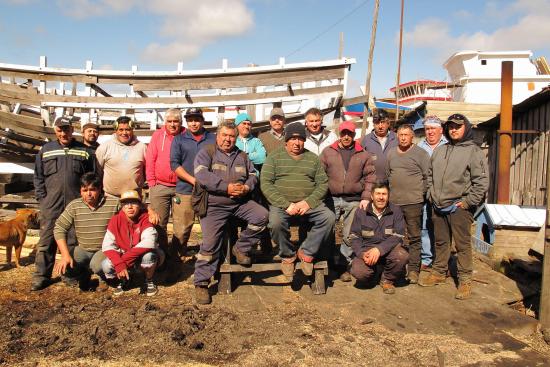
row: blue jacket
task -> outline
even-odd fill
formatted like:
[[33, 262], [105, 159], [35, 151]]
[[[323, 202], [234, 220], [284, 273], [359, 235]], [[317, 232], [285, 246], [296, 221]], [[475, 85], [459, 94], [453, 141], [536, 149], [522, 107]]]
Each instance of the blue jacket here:
[[228, 197], [227, 190], [229, 184], [239, 182], [248, 186], [251, 194], [256, 187], [258, 180], [253, 164], [238, 148], [234, 148], [229, 155], [216, 148], [213, 156], [210, 155], [206, 148], [202, 148], [197, 154], [194, 163], [194, 170], [195, 176], [198, 181], [208, 192], [208, 203], [225, 204], [233, 204], [248, 200], [248, 197], [235, 199]]
[[264, 162], [266, 158], [266, 151], [261, 140], [251, 135], [246, 138], [242, 138], [238, 135], [236, 142], [236, 146], [241, 150], [248, 154], [249, 158], [255, 166], [261, 166]]
[[387, 154], [391, 148], [398, 146], [398, 140], [396, 135], [393, 131], [388, 131], [386, 143], [383, 149], [381, 145], [373, 131], [364, 137], [361, 144], [364, 149], [371, 154], [374, 161], [376, 175], [377, 181], [387, 181], [386, 172], [386, 168]]
[[[180, 166], [184, 168], [186, 172], [193, 176], [194, 174], [194, 160], [199, 150], [204, 146], [210, 144], [215, 144], [215, 134], [205, 131], [200, 141], [196, 141], [188, 129], [184, 134], [176, 136], [172, 142], [170, 154], [170, 166], [172, 171], [175, 171]], [[186, 181], [182, 180], [178, 178], [176, 185], [176, 192], [180, 194], [191, 194], [193, 189], [192, 185]]]
[[372, 203], [369, 203], [366, 210], [357, 209], [351, 226], [350, 235], [351, 244], [356, 257], [361, 258], [364, 252], [374, 247], [378, 248], [380, 252], [380, 256], [385, 256], [396, 246], [402, 243], [405, 232], [405, 221], [401, 209], [396, 205], [389, 203], [379, 220], [377, 216], [373, 211], [372, 207]]

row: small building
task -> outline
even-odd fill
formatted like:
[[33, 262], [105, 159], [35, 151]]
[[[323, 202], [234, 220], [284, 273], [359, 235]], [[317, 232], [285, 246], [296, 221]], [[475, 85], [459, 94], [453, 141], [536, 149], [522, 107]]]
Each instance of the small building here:
[[479, 252], [483, 253], [493, 259], [499, 260], [505, 257], [527, 257], [529, 251], [537, 239], [540, 228], [544, 225], [546, 218], [546, 210], [538, 208], [528, 208], [515, 205], [485, 204], [478, 211], [474, 216], [476, 227], [473, 241], [474, 247]]

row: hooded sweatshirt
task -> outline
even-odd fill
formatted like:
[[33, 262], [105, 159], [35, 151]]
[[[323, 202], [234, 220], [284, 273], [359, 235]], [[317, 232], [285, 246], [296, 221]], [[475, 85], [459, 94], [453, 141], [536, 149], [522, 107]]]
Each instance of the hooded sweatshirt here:
[[431, 164], [428, 176], [428, 199], [438, 208], [448, 207], [459, 201], [463, 202], [465, 210], [480, 205], [484, 201], [489, 185], [488, 170], [485, 155], [473, 140], [473, 133], [471, 124], [465, 121], [466, 130], [461, 140], [455, 141], [451, 140], [446, 126], [445, 135], [449, 143], [439, 147], [435, 150], [431, 158]]
[[96, 157], [104, 172], [103, 182], [104, 190], [108, 195], [119, 197], [124, 191], [140, 189], [144, 186], [145, 172], [145, 163], [147, 146], [141, 142], [134, 136], [129, 145], [122, 144], [117, 138], [114, 133], [112, 139], [105, 143], [100, 145], [96, 151]]
[[[170, 154], [172, 141], [174, 140], [175, 136], [168, 133], [165, 126], [153, 133], [151, 140], [147, 148], [146, 159], [146, 178], [150, 188], [158, 184], [175, 188], [177, 180], [177, 176], [171, 168], [170, 165]], [[179, 136], [185, 133], [186, 129], [183, 126]]]

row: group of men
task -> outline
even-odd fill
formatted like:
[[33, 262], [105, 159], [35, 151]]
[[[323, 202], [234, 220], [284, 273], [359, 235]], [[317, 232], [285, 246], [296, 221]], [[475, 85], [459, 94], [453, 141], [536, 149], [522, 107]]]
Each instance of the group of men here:
[[[343, 218], [342, 243], [339, 249], [346, 269], [341, 276], [342, 281], [350, 281], [352, 275], [362, 284], [376, 279], [378, 269], [382, 270], [380, 285], [385, 293], [394, 293], [396, 283], [406, 275], [410, 282], [428, 286], [445, 282], [452, 238], [457, 252], [459, 275], [458, 299], [469, 298], [471, 291], [472, 257], [469, 233], [473, 210], [483, 202], [489, 183], [484, 155], [473, 141], [471, 125], [465, 116], [455, 113], [445, 123], [432, 115], [424, 120], [425, 138], [417, 145], [413, 143], [414, 132], [409, 125], [399, 126], [397, 134], [391, 131], [387, 111], [377, 109], [373, 115], [373, 132], [356, 142], [356, 128], [353, 122], [342, 122], [335, 133], [324, 128], [322, 111], [310, 108], [304, 115], [305, 123], [296, 122], [287, 125], [282, 108], [274, 108], [270, 114], [270, 129], [256, 137], [251, 134], [252, 118], [247, 113], [239, 114], [233, 122], [220, 123], [215, 134], [204, 129], [204, 117], [201, 108], [189, 108], [184, 115], [177, 109], [167, 110], [163, 127], [154, 133], [148, 146], [138, 141], [133, 132], [133, 121], [124, 115], [117, 119], [112, 140], [97, 146], [97, 126], [83, 126], [84, 145], [73, 140], [71, 120], [61, 117], [54, 122], [57, 141], [45, 144], [36, 158], [35, 187], [41, 210], [41, 230], [32, 290], [44, 289], [50, 282], [57, 247], [62, 258], [55, 267], [67, 283], [88, 283], [92, 272], [100, 275], [107, 285], [115, 287], [115, 294], [122, 294], [133, 270], [140, 267], [145, 274], [144, 293], [152, 296], [158, 292], [152, 276], [166, 257], [177, 258], [185, 254], [195, 216], [193, 207], [194, 189], [205, 190], [206, 213], [199, 218], [203, 236], [196, 258], [194, 279], [196, 303], [210, 304], [209, 285], [218, 268], [222, 235], [230, 218], [236, 217], [245, 223], [231, 252], [239, 264], [247, 266], [252, 263], [251, 250], [261, 242], [278, 245], [282, 273], [290, 280], [294, 277], [296, 260], [301, 262], [301, 271], [306, 275], [312, 274], [315, 261], [331, 252], [334, 247], [334, 223]], [[300, 241], [291, 241], [290, 228], [293, 224], [300, 227]], [[169, 244], [166, 228], [171, 212], [173, 220], [173, 236]], [[149, 188], [149, 206], [142, 202], [145, 181]], [[86, 134], [86, 127], [95, 129], [95, 134]]]

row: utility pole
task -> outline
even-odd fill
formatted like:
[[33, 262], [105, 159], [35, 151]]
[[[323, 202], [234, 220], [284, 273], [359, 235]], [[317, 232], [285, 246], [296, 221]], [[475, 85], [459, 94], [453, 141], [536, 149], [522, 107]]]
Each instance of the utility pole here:
[[361, 133], [361, 138], [364, 137], [366, 130], [367, 126], [368, 110], [368, 103], [370, 96], [370, 88], [372, 68], [372, 64], [375, 44], [379, 6], [380, 0], [375, 0], [375, 4], [373, 16], [373, 20], [371, 32], [371, 36], [369, 54], [368, 65], [368, 69], [366, 81], [365, 86], [365, 105], [362, 124]]

